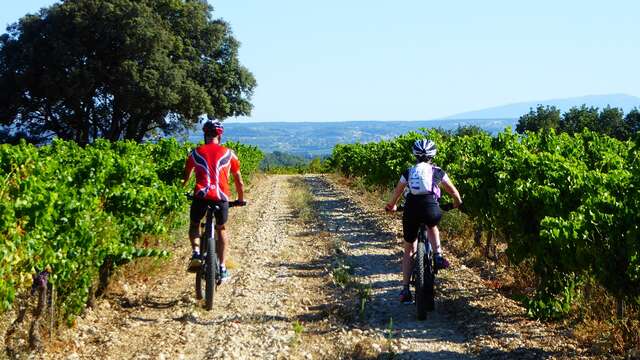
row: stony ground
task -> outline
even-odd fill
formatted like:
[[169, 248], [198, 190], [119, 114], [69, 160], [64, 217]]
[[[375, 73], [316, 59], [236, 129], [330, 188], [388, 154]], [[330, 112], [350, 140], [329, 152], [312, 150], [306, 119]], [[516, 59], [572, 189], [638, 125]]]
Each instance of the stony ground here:
[[586, 358], [585, 353], [569, 335], [568, 331], [527, 319], [524, 309], [514, 301], [487, 287], [478, 274], [460, 263], [455, 257], [448, 255], [453, 268], [439, 273], [437, 278], [436, 311], [430, 314], [425, 322], [416, 322], [414, 306], [399, 306], [396, 301], [400, 291], [402, 242], [401, 217], [385, 214], [380, 204], [375, 204], [370, 197], [349, 188], [333, 177], [312, 177], [307, 180], [313, 184], [312, 188], [318, 202], [323, 222], [348, 243], [349, 257], [361, 282], [373, 286], [372, 310], [367, 317], [367, 326], [382, 334], [386, 325], [393, 317], [394, 335], [399, 341], [397, 358], [436, 359], [462, 359], [466, 358], [513, 359]]
[[[193, 275], [184, 272], [189, 251], [186, 236], [173, 250], [174, 258], [149, 269], [147, 274], [117, 277], [106, 296], [78, 320], [77, 326], [61, 333], [58, 340], [49, 342], [45, 353], [31, 355], [36, 358], [67, 359], [332, 359], [345, 358], [452, 359], [483, 358], [575, 358], [584, 356], [564, 330], [525, 319], [523, 308], [487, 287], [475, 273], [452, 259], [454, 269], [440, 273], [436, 309], [426, 321], [416, 322], [414, 306], [399, 305], [401, 241], [399, 217], [386, 215], [378, 206], [372, 206], [366, 197], [325, 176], [307, 176], [303, 179], [311, 192], [317, 219], [311, 223], [299, 221], [288, 199], [295, 176], [270, 176], [258, 180], [249, 192], [249, 207], [231, 210], [230, 221], [232, 280], [217, 289], [214, 311], [208, 312], [193, 297]], [[347, 284], [337, 282], [335, 276], [338, 265], [350, 267]]]

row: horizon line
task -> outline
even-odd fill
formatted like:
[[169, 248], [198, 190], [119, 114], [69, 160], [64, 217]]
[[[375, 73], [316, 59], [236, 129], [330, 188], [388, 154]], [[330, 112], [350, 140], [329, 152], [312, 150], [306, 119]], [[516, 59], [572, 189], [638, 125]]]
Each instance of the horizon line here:
[[390, 120], [388, 119], [371, 119], [349, 120], [233, 120], [230, 118], [223, 120], [224, 123], [246, 123], [244, 124], [253, 123], [334, 123], [357, 122], [422, 122], [441, 121], [452, 122], [473, 121], [496, 120], [515, 120], [518, 118], [504, 117], [497, 117], [495, 118], [475, 118], [453, 119], [442, 118], [430, 119], [419, 119], [415, 120], [399, 119]]

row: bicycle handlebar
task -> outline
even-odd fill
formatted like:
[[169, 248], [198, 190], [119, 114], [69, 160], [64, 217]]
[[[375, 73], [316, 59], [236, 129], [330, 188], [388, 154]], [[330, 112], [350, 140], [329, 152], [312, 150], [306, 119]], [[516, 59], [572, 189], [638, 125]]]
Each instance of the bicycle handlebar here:
[[236, 201], [229, 202], [229, 207], [244, 206], [248, 205], [247, 204], [247, 201], [243, 201], [235, 200]]
[[449, 211], [453, 209], [454, 208], [452, 203], [448, 203], [444, 204], [440, 206], [443, 211]]
[[[230, 208], [232, 207], [245, 206], [247, 205], [247, 201], [242, 200], [244, 201], [235, 200], [235, 201], [228, 202]], [[193, 200], [196, 198], [190, 193], [185, 193], [185, 195], [189, 200]]]
[[[448, 203], [440, 205], [441, 210], [445, 211], [449, 211], [453, 209], [454, 209], [453, 203]], [[403, 205], [398, 205], [396, 209], [397, 212], [401, 212], [405, 210], [405, 206]], [[463, 204], [459, 204], [461, 205], [457, 208], [461, 211], [464, 211], [463, 206]]]

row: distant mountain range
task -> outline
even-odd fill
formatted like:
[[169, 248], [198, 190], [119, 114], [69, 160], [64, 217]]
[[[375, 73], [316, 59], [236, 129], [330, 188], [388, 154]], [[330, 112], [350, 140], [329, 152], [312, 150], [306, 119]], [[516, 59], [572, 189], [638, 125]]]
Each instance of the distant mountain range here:
[[[448, 130], [467, 125], [475, 125], [495, 134], [510, 126], [513, 130], [519, 117], [538, 105], [553, 105], [565, 112], [574, 106], [580, 106], [584, 104], [601, 108], [608, 105], [622, 108], [626, 113], [635, 107], [640, 107], [640, 98], [621, 94], [601, 95], [518, 103], [458, 114], [441, 120], [419, 121], [387, 121], [307, 122], [274, 122], [242, 123], [231, 121], [225, 122], [225, 133], [224, 140], [231, 140], [258, 146], [262, 150], [269, 153], [278, 151], [307, 157], [329, 155], [336, 144], [345, 143], [380, 141], [423, 128], [440, 128]], [[194, 131], [188, 138], [193, 142], [201, 141], [201, 131]]]
[[[515, 119], [489, 119], [469, 120], [460, 120], [402, 121], [361, 121], [339, 122], [276, 122], [240, 123], [231, 121], [225, 122], [225, 133], [223, 140], [230, 140], [258, 146], [262, 150], [266, 152], [278, 151], [307, 157], [327, 155], [331, 153], [334, 146], [341, 143], [369, 142], [392, 138], [410, 131], [417, 131], [421, 128], [432, 128], [455, 129], [459, 126], [474, 125], [481, 127], [492, 133], [496, 133], [508, 126], [514, 126]], [[202, 136], [199, 130], [189, 135], [189, 140], [193, 142], [201, 141]]]
[[535, 108], [539, 105], [544, 105], [557, 106], [563, 113], [572, 107], [584, 105], [602, 108], [608, 106], [622, 108], [626, 113], [636, 107], [640, 108], [640, 98], [634, 96], [623, 94], [608, 94], [606, 95], [593, 95], [561, 99], [554, 99], [516, 103], [473, 111], [460, 113], [444, 118], [447, 119], [484, 119], [507, 118], [517, 118], [529, 112], [531, 108]]

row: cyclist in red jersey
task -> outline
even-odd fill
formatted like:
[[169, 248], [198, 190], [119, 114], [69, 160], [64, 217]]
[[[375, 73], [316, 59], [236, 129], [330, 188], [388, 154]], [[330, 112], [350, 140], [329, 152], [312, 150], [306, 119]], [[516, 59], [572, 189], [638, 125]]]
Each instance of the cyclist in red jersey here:
[[239, 160], [233, 151], [221, 145], [221, 139], [224, 129], [222, 123], [218, 121], [207, 121], [203, 127], [205, 143], [192, 151], [187, 159], [184, 172], [183, 187], [187, 184], [194, 169], [196, 181], [193, 199], [190, 210], [190, 219], [189, 236], [193, 252], [188, 271], [193, 272], [197, 271], [202, 263], [199, 246], [200, 240], [200, 232], [199, 225], [207, 210], [207, 201], [220, 202], [220, 210], [214, 213], [216, 221], [215, 227], [218, 235], [217, 252], [221, 269], [221, 278], [223, 282], [229, 279], [230, 275], [225, 265], [228, 240], [225, 229], [225, 225], [228, 218], [228, 204], [230, 196], [229, 173], [233, 175], [239, 203], [244, 201], [243, 186]]

